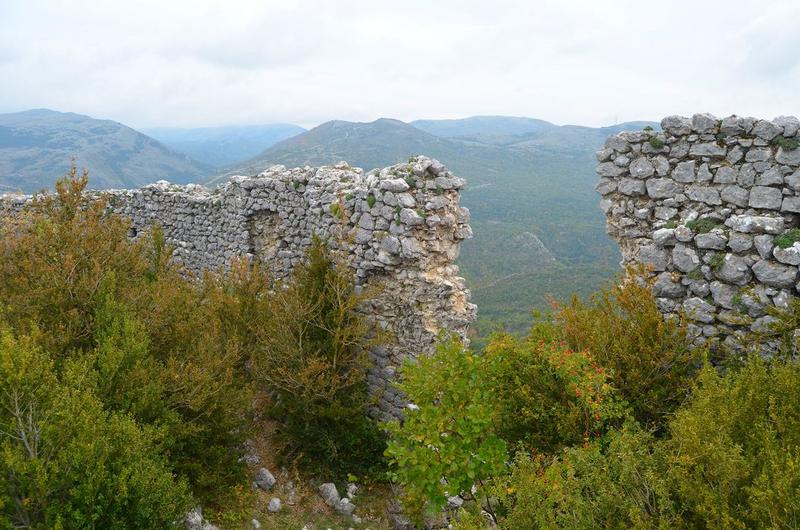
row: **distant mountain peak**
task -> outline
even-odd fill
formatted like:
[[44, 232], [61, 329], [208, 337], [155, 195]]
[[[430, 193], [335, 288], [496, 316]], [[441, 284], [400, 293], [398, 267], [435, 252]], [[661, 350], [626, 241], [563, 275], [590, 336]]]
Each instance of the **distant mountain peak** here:
[[199, 180], [211, 169], [169, 149], [155, 140], [126, 126], [110, 120], [98, 120], [88, 116], [45, 109], [33, 109], [25, 111], [0, 115], [0, 190], [31, 192], [50, 187], [67, 172], [73, 159], [78, 166], [89, 170], [90, 186], [96, 188], [136, 187], [162, 179], [182, 183]]

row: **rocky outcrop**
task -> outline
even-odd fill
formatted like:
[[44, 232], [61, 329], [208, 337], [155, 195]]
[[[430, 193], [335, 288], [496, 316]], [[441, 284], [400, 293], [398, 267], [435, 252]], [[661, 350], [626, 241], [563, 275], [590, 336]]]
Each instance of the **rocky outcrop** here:
[[709, 114], [698, 114], [692, 117], [670, 116], [661, 121], [662, 132], [650, 130], [620, 133], [608, 139], [603, 149], [597, 153], [601, 206], [606, 215], [608, 232], [621, 248], [624, 264], [645, 264], [657, 277], [653, 288], [660, 309], [667, 315], [682, 312], [694, 321], [690, 331], [700, 339], [725, 340], [735, 346], [734, 337], [748, 330], [763, 330], [769, 321], [764, 309], [771, 305], [785, 305], [790, 297], [798, 295], [800, 255], [800, 231], [794, 230], [800, 222], [800, 153], [798, 133], [800, 119], [784, 116], [771, 121], [735, 116], [719, 119]]
[[[467, 326], [474, 320], [476, 309], [454, 263], [462, 241], [472, 236], [467, 209], [459, 206], [460, 192], [465, 182], [434, 160], [420, 156], [401, 164], [366, 173], [343, 162], [335, 166], [294, 168], [274, 166], [255, 177], [235, 177], [212, 192], [199, 185], [178, 186], [163, 182], [137, 189], [107, 191], [111, 210], [132, 220], [131, 237], [135, 237], [157, 222], [174, 248], [174, 259], [193, 272], [225, 268], [236, 255], [268, 264], [277, 278], [286, 277], [301, 260], [315, 235], [325, 239], [352, 267], [358, 286], [378, 286], [378, 294], [367, 302], [362, 310], [393, 340], [370, 351], [374, 366], [369, 375], [370, 390], [380, 396], [379, 410], [384, 417], [399, 417], [405, 401], [390, 384], [405, 357], [431, 353], [441, 330], [466, 338]], [[22, 208], [30, 197], [6, 198], [6, 209]]]

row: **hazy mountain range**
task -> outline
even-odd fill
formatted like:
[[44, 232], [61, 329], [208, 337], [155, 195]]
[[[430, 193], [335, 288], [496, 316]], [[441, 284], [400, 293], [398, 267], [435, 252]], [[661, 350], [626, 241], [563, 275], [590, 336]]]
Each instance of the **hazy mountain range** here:
[[619, 259], [618, 250], [605, 234], [604, 219], [598, 207], [594, 153], [608, 136], [622, 130], [635, 130], [658, 123], [633, 122], [607, 127], [559, 126], [542, 120], [518, 117], [486, 116], [452, 120], [422, 120], [409, 123], [385, 118], [368, 123], [331, 121], [307, 131], [297, 126], [283, 124], [195, 129], [149, 129], [161, 142], [115, 122], [50, 111], [30, 111], [0, 116], [0, 189], [31, 191], [50, 184], [68, 168], [72, 156], [78, 165], [89, 167], [93, 187], [134, 187], [163, 178], [175, 182], [202, 181], [214, 185], [235, 174], [254, 175], [273, 163], [291, 166], [331, 164], [344, 160], [365, 170], [404, 161], [417, 153], [435, 157], [469, 182], [461, 202], [471, 210], [474, 239], [463, 244], [460, 264], [478, 303], [480, 319], [477, 328], [484, 332], [500, 321], [519, 331], [528, 321], [531, 308], [544, 308], [547, 292], [563, 298], [573, 292], [587, 294], [615, 272]]
[[174, 150], [215, 168], [221, 168], [254, 157], [268, 147], [284, 139], [303, 133], [307, 129], [291, 124], [268, 124], [258, 125], [210, 127], [189, 129], [177, 128], [164, 128], [142, 129], [143, 132]]
[[80, 167], [89, 169], [91, 186], [98, 188], [120, 188], [135, 187], [162, 179], [183, 183], [196, 181], [213, 170], [210, 166], [200, 163], [183, 154], [175, 152], [153, 139], [135, 130], [110, 120], [99, 120], [73, 113], [64, 113], [43, 109], [39, 109], [10, 114], [0, 114], [0, 191], [34, 192], [50, 186], [68, 170], [73, 160]]

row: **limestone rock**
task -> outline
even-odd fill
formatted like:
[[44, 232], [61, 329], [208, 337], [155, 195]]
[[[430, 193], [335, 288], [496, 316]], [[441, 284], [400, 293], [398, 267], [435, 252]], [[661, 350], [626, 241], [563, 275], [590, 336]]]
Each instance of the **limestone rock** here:
[[798, 272], [798, 268], [784, 265], [765, 260], [760, 260], [752, 266], [752, 270], [760, 282], [770, 286], [781, 288], [791, 288], [795, 284]]
[[261, 489], [265, 491], [270, 491], [275, 484], [276, 483], [276, 479], [268, 469], [261, 467], [257, 472], [254, 478], [254, 483]]

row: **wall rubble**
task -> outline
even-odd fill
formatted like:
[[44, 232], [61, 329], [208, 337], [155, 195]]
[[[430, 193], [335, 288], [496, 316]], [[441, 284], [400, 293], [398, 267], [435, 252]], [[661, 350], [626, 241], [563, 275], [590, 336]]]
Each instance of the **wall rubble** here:
[[608, 234], [620, 245], [624, 265], [643, 264], [651, 268], [655, 277], [654, 290], [659, 308], [666, 315], [684, 312], [693, 322], [690, 330], [699, 340], [724, 341], [735, 348], [736, 338], [749, 330], [764, 330], [773, 318], [764, 311], [770, 305], [785, 306], [790, 298], [798, 295], [800, 254], [800, 233], [795, 230], [800, 224], [800, 119], [782, 116], [771, 121], [737, 116], [719, 119], [709, 114], [697, 114], [692, 117], [670, 116], [661, 121], [662, 131], [623, 132], [609, 138], [597, 155], [600, 180], [595, 189], [602, 195], [601, 206], [606, 215]]
[[[398, 417], [405, 403], [391, 384], [405, 357], [432, 352], [440, 330], [466, 337], [467, 329], [477, 312], [455, 264], [461, 241], [472, 236], [467, 209], [459, 206], [460, 190], [466, 183], [435, 160], [421, 156], [404, 163], [367, 173], [343, 163], [332, 166], [288, 169], [275, 165], [255, 177], [235, 177], [212, 192], [199, 185], [178, 186], [162, 182], [135, 190], [112, 190], [107, 192], [112, 211], [131, 219], [133, 237], [157, 222], [174, 248], [174, 259], [192, 271], [219, 270], [239, 255], [268, 264], [277, 278], [285, 277], [302, 258], [314, 235], [324, 238], [353, 268], [358, 286], [379, 285], [379, 294], [367, 302], [364, 312], [394, 340], [370, 351], [374, 366], [369, 375], [369, 389], [380, 396], [379, 408], [384, 417]], [[31, 198], [7, 198], [6, 207], [19, 208]]]

